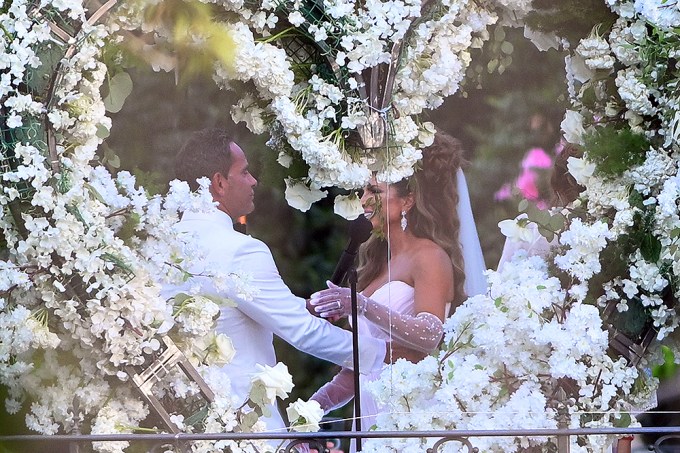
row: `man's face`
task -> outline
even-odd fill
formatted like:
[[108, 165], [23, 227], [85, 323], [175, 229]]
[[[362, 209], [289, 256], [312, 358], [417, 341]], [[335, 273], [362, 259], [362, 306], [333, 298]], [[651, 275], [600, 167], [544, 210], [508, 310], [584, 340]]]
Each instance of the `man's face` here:
[[257, 185], [257, 181], [250, 173], [248, 169], [248, 162], [244, 153], [237, 144], [232, 142], [230, 145], [230, 150], [232, 158], [232, 163], [229, 171], [222, 182], [223, 186], [219, 192], [219, 196], [215, 196], [216, 200], [220, 203], [220, 208], [228, 214], [235, 220], [239, 217], [249, 214], [254, 210], [254, 189]]

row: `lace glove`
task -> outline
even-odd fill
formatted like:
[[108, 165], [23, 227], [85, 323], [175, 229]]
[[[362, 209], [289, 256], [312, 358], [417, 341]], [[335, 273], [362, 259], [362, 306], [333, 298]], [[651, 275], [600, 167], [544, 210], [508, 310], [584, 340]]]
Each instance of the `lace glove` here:
[[354, 376], [353, 371], [347, 368], [342, 368], [340, 372], [329, 382], [325, 384], [314, 393], [310, 399], [318, 402], [324, 411], [324, 414], [327, 414], [333, 410], [342, 407], [354, 397]]
[[[443, 335], [443, 322], [435, 315], [424, 311], [414, 316], [402, 314], [358, 293], [357, 298], [357, 309], [359, 314], [388, 334], [395, 340], [404, 345], [416, 350], [429, 353], [436, 349]], [[325, 318], [350, 316], [351, 312], [351, 289], [337, 286], [327, 281], [329, 288], [312, 294], [310, 304], [319, 315]]]

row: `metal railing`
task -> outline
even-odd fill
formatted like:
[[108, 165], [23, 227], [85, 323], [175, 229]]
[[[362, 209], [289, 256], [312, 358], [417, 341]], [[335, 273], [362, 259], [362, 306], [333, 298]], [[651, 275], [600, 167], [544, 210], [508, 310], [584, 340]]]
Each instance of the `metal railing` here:
[[307, 444], [321, 452], [327, 451], [326, 442], [335, 439], [363, 439], [392, 438], [396, 439], [419, 438], [436, 439], [432, 447], [428, 448], [424, 453], [436, 453], [445, 443], [455, 441], [466, 447], [469, 453], [475, 453], [479, 451], [474, 445], [475, 438], [490, 437], [544, 437], [555, 438], [559, 453], [569, 453], [569, 441], [572, 436], [608, 435], [620, 436], [641, 435], [660, 435], [656, 442], [648, 447], [649, 451], [660, 452], [680, 451], [680, 447], [675, 446], [672, 450], [666, 450], [662, 444], [674, 440], [680, 440], [680, 426], [659, 427], [576, 429], [535, 429], [487, 430], [419, 431], [371, 431], [358, 433], [354, 431], [329, 431], [297, 433], [207, 433], [189, 434], [185, 433], [171, 434], [125, 434], [87, 435], [83, 434], [61, 435], [0, 435], [0, 445], [18, 444], [32, 442], [55, 445], [68, 446], [70, 452], [79, 452], [81, 446], [95, 442], [125, 442], [149, 444], [148, 452], [153, 452], [162, 446], [173, 446], [178, 451], [190, 451], [189, 446], [192, 441], [218, 441], [222, 440], [243, 441], [253, 440], [280, 441], [284, 444], [278, 451], [282, 453], [294, 453], [296, 445]]

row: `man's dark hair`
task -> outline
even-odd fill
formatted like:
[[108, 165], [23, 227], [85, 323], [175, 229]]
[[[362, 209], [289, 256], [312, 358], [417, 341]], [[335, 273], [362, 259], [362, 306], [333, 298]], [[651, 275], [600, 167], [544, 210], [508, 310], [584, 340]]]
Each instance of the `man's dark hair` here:
[[187, 182], [192, 190], [198, 190], [198, 185], [196, 180], [202, 177], [212, 178], [214, 174], [220, 172], [226, 177], [232, 164], [232, 154], [229, 145], [234, 142], [233, 138], [224, 130], [217, 128], [207, 128], [196, 132], [191, 135], [175, 158], [175, 176], [179, 179]]

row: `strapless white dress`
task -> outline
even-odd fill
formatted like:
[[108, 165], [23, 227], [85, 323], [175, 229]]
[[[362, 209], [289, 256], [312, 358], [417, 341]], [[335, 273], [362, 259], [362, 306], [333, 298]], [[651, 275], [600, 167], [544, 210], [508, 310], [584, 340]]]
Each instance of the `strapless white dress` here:
[[[375, 291], [370, 297], [373, 300], [388, 307], [393, 311], [408, 315], [414, 315], [415, 308], [414, 303], [415, 291], [413, 287], [404, 282], [395, 280], [387, 283]], [[380, 374], [378, 371], [367, 375], [361, 374], [360, 379], [361, 427], [363, 431], [369, 431], [375, 424], [377, 415], [381, 409], [372, 396], [365, 388], [365, 384], [378, 379]], [[390, 337], [389, 332], [385, 332], [372, 323], [366, 320], [363, 316], [359, 316], [358, 321], [359, 342], [367, 336], [382, 339], [389, 341]]]

